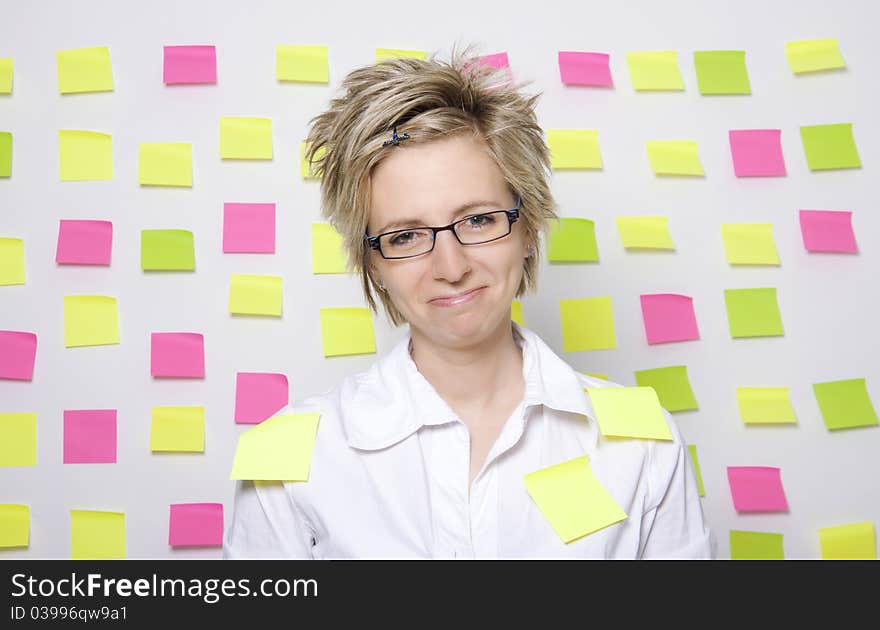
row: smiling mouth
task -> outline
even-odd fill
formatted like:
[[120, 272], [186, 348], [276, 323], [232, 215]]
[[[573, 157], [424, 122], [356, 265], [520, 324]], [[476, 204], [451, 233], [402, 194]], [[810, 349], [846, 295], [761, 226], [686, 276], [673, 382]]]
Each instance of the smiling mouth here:
[[468, 302], [475, 298], [485, 287], [479, 287], [462, 293], [435, 298], [429, 301], [430, 304], [443, 307], [452, 306]]

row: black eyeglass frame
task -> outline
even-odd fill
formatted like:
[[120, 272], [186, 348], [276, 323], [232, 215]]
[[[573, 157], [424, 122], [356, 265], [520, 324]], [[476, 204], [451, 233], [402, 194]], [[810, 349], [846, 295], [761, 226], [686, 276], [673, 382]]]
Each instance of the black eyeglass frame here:
[[[448, 230], [452, 232], [458, 242], [463, 246], [480, 245], [498, 240], [507, 236], [512, 232], [512, 226], [519, 218], [521, 206], [521, 196], [517, 196], [516, 206], [512, 209], [476, 213], [463, 218], [442, 227], [424, 226], [419, 226], [390, 231], [373, 236], [365, 235], [364, 239], [371, 249], [378, 251], [383, 258], [391, 260], [405, 259], [424, 255], [431, 252], [435, 246], [437, 233]], [[455, 226], [475, 216], [479, 216], [498, 213], [504, 212], [508, 220], [508, 232], [498, 237], [477, 243], [463, 243], [455, 230]], [[421, 253], [405, 256], [396, 256], [388, 257], [382, 252], [379, 238], [392, 234], [425, 229], [433, 231], [431, 239], [431, 249]]]

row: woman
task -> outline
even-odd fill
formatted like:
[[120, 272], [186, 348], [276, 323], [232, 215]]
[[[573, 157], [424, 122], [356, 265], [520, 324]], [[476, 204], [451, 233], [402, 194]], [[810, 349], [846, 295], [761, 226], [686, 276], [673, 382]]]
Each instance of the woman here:
[[[278, 413], [320, 413], [307, 481], [236, 481], [234, 516], [225, 540], [224, 558], [322, 558], [708, 558], [713, 554], [689, 457], [677, 428], [665, 412], [673, 440], [602, 439], [586, 389], [616, 385], [575, 372], [533, 332], [510, 321], [512, 300], [535, 286], [542, 232], [556, 215], [549, 185], [549, 153], [533, 110], [538, 96], [529, 97], [466, 54], [453, 56], [452, 62], [399, 59], [352, 71], [342, 83], [343, 95], [312, 121], [308, 156], [320, 176], [324, 214], [343, 236], [353, 269], [361, 274], [366, 300], [375, 312], [377, 294], [393, 324], [409, 324], [409, 334], [366, 372], [345, 378], [336, 388]], [[584, 467], [567, 478], [580, 485], [591, 474], [604, 498], [621, 511], [592, 526], [595, 531], [569, 533], [525, 476], [567, 462]], [[589, 513], [594, 507], [571, 494], [573, 505]]]

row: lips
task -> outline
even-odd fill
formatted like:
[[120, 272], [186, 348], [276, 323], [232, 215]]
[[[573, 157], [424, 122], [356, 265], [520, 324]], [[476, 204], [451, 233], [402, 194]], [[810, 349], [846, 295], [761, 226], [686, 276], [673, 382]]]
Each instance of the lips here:
[[485, 287], [479, 287], [463, 292], [446, 296], [441, 296], [430, 300], [429, 303], [430, 303], [436, 306], [454, 306], [468, 302], [475, 298]]

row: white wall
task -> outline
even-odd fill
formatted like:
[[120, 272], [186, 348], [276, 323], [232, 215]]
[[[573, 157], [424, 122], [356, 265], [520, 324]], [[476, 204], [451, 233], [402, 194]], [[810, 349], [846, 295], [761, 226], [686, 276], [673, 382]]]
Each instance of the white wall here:
[[[0, 235], [25, 238], [26, 285], [0, 288], [0, 329], [36, 331], [40, 339], [33, 382], [0, 381], [0, 411], [35, 411], [38, 415], [38, 466], [0, 469], [0, 502], [31, 505], [31, 545], [28, 549], [0, 550], [0, 558], [69, 558], [69, 508], [120, 510], [126, 512], [128, 558], [219, 558], [221, 549], [172, 549], [167, 546], [168, 503], [222, 500], [231, 519], [230, 465], [237, 437], [247, 427], [233, 425], [234, 382], [237, 371], [276, 371], [288, 374], [293, 400], [327, 389], [345, 374], [366, 369], [374, 355], [324, 359], [320, 347], [319, 307], [363, 305], [356, 278], [311, 275], [309, 224], [320, 219], [318, 184], [298, 176], [298, 143], [345, 73], [372, 61], [376, 46], [449, 51], [453, 41], [477, 41], [486, 54], [507, 50], [517, 79], [534, 79], [533, 89], [544, 93], [537, 113], [544, 128], [598, 128], [604, 170], [555, 173], [553, 187], [563, 215], [595, 219], [601, 263], [542, 267], [540, 292], [524, 300], [525, 321], [576, 368], [635, 385], [633, 370], [686, 364], [701, 409], [675, 415], [688, 442], [697, 445], [705, 484], [704, 509], [727, 558], [729, 529], [783, 532], [787, 558], [819, 558], [818, 528], [861, 521], [880, 523], [880, 428], [827, 431], [812, 392], [812, 383], [865, 376], [872, 399], [880, 405], [877, 319], [880, 225], [871, 180], [880, 154], [874, 35], [878, 6], [868, 0], [841, 2], [690, 1], [483, 3], [448, 0], [442, 3], [236, 2], [229, 0], [138, 3], [84, 0], [5, 3], [0, 22], [0, 57], [15, 58], [14, 94], [0, 98], [0, 129], [14, 133], [13, 177], [0, 182]], [[62, 465], [61, 454], [63, 409], [118, 408], [119, 460], [116, 465]], [[558, 300], [602, 295], [613, 298], [619, 347], [606, 351], [562, 353]], [[120, 345], [65, 349], [63, 336], [62, 296], [91, 292], [119, 298]], [[113, 135], [115, 178], [109, 182], [59, 182], [57, 129], [96, 129]], [[222, 254], [221, 239], [223, 201], [276, 202], [277, 254]], [[731, 340], [723, 298], [724, 288], [777, 287], [785, 337]], [[657, 291], [692, 295], [702, 339], [698, 341], [647, 346], [637, 296]], [[152, 454], [149, 449], [150, 410], [159, 405], [205, 405], [207, 417], [205, 454]], [[149, 371], [149, 337], [155, 330], [204, 332], [207, 376], [202, 380], [153, 380]], [[111, 267], [57, 266], [53, 260], [59, 219], [112, 219], [115, 237]], [[726, 480], [727, 465], [779, 465], [791, 511], [785, 514], [736, 514]], [[781, 128], [787, 178], [737, 179], [733, 174], [726, 132], [741, 128]], [[100, 45], [110, 47], [115, 86], [112, 93], [58, 96], [55, 71], [55, 50]], [[144, 189], [137, 184], [138, 142], [192, 141], [195, 183], [192, 189]], [[810, 173], [799, 138], [799, 125], [852, 122], [863, 169]], [[753, 95], [709, 98], [698, 93], [692, 52], [711, 49], [745, 49]], [[802, 208], [852, 210], [859, 255], [808, 254], [801, 243], [797, 210]], [[195, 233], [196, 273], [143, 273], [139, 265], [140, 230], [151, 228], [187, 228]], [[273, 123], [275, 159], [267, 163], [219, 160], [219, 117], [269, 116]], [[230, 317], [226, 306], [230, 273], [263, 273], [285, 277], [283, 318]], [[772, 222], [782, 266], [743, 268], [727, 265], [720, 237], [721, 222]], [[163, 44], [215, 44], [218, 51], [218, 84], [169, 88], [162, 84]], [[628, 78], [625, 51], [677, 49], [686, 88], [682, 93], [635, 93]], [[736, 386], [789, 386], [798, 426], [745, 427], [738, 416]], [[276, 44], [328, 44], [331, 85], [279, 84], [273, 75]], [[668, 215], [677, 252], [629, 254], [621, 246], [613, 217], [636, 214]], [[659, 179], [648, 167], [646, 139], [696, 139], [707, 177]], [[570, 88], [560, 83], [556, 61], [559, 49], [610, 52], [614, 89]], [[783, 56], [785, 41], [838, 37], [848, 69], [796, 78]], [[377, 350], [385, 352], [401, 334], [376, 317]]]

